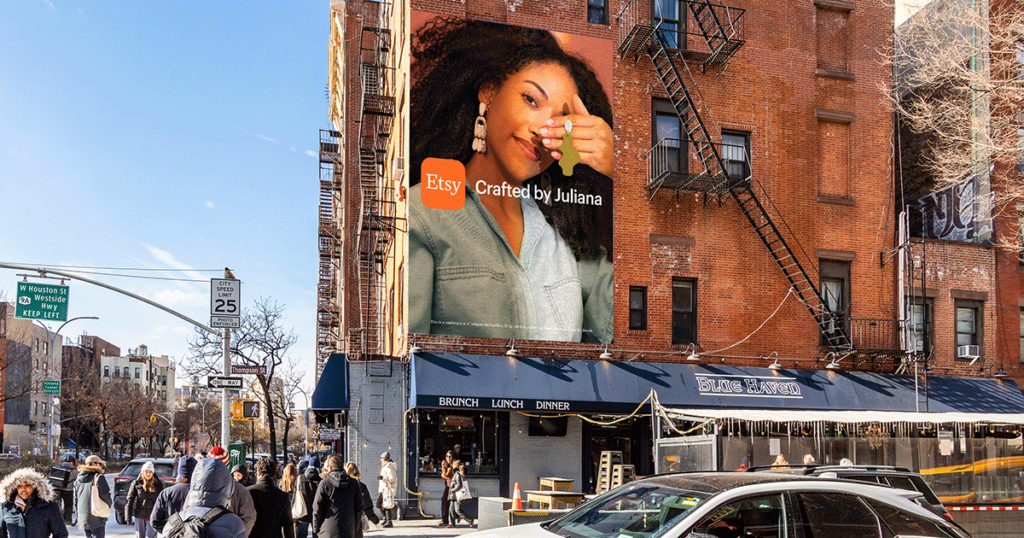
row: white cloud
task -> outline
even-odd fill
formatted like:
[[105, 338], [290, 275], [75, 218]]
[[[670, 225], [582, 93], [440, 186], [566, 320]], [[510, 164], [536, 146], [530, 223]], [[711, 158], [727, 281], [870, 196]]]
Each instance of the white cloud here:
[[152, 294], [152, 300], [162, 305], [170, 308], [193, 307], [201, 307], [209, 303], [209, 293], [188, 291], [176, 289], [165, 289]]
[[210, 200], [206, 200], [204, 203], [204, 206], [209, 209], [213, 209], [216, 207], [215, 206], [214, 202]]
[[184, 271], [189, 278], [200, 280], [209, 280], [209, 278], [196, 271], [191, 267], [179, 261], [170, 253], [159, 248], [143, 244], [142, 246], [147, 249], [154, 258], [159, 261], [172, 268]]
[[256, 133], [251, 132], [244, 129], [239, 126], [235, 127], [244, 133], [249, 135], [269, 142], [275, 144], [280, 144], [275, 139], [267, 136]]
[[317, 153], [311, 150], [306, 150], [304, 153], [309, 156], [313, 157], [317, 157]]

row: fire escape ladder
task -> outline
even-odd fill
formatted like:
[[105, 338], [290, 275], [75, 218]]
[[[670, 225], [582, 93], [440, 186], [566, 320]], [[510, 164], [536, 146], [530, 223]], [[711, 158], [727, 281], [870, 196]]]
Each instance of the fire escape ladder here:
[[[699, 113], [702, 108], [707, 110], [703, 101], [695, 102], [694, 94], [687, 89], [659, 34], [654, 31], [647, 52], [664, 87], [673, 108], [702, 168], [698, 175], [692, 175], [688, 182], [675, 185], [677, 189], [688, 188], [710, 193], [723, 194], [727, 191], [733, 196], [789, 282], [797, 296], [810, 312], [818, 325], [824, 341], [832, 348], [852, 349], [851, 342], [841, 314], [832, 312], [822, 298], [810, 274], [801, 263], [769, 213], [753, 191], [748, 173], [730, 177], [723, 159]], [[653, 195], [665, 182], [664, 175], [647, 185]]]
[[[676, 185], [677, 189], [687, 188], [691, 184], [697, 183], [708, 186], [704, 191], [724, 194], [728, 187], [728, 179], [719, 153], [703, 120], [697, 112], [698, 107], [694, 97], [685, 85], [673, 60], [668, 53], [662, 39], [657, 33], [653, 33], [647, 52], [655, 68], [658, 77], [667, 92], [669, 100], [686, 134], [686, 141], [692, 145], [695, 155], [701, 166], [700, 172], [684, 184]], [[665, 182], [665, 176], [646, 185], [652, 197]]]
[[320, 162], [318, 224], [318, 243], [319, 263], [317, 293], [317, 341], [318, 365], [322, 365], [330, 354], [341, 348], [341, 312], [339, 301], [341, 294], [340, 269], [343, 246], [340, 221], [342, 188], [344, 180], [343, 138], [341, 133], [333, 130], [320, 130]]
[[823, 338], [829, 347], [840, 349], [852, 349], [851, 341], [841, 313], [832, 312], [824, 301], [815, 284], [811, 274], [800, 261], [760, 200], [756, 195], [749, 182], [733, 185], [730, 192], [777, 264], [789, 282], [796, 295], [809, 311], [818, 325]]
[[725, 6], [714, 4], [707, 0], [690, 0], [688, 4], [695, 21], [710, 50], [709, 56], [703, 61], [704, 65], [714, 65], [726, 63], [745, 42], [741, 37], [742, 28], [738, 23], [743, 11]]
[[385, 166], [396, 113], [395, 84], [395, 69], [389, 66], [391, 46], [390, 15], [390, 2], [364, 2], [360, 40], [359, 74], [360, 80], [360, 107], [358, 153], [359, 185], [360, 200], [358, 262], [361, 339], [360, 351], [363, 360], [370, 360], [383, 353], [386, 324], [390, 315], [385, 295], [386, 280], [385, 269], [393, 253], [396, 212], [393, 189]]

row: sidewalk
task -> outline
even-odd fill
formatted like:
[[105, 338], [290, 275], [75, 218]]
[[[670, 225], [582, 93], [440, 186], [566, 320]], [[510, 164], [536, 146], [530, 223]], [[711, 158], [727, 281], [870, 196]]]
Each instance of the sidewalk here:
[[[395, 520], [393, 528], [372, 530], [365, 532], [364, 537], [380, 538], [387, 537], [400, 538], [404, 537], [415, 538], [426, 536], [440, 538], [449, 538], [467, 534], [477, 530], [463, 525], [457, 528], [449, 529], [437, 525], [437, 519]], [[106, 538], [134, 538], [134, 526], [120, 525], [111, 518], [108, 522], [106, 528]], [[84, 537], [84, 532], [76, 528], [69, 528], [69, 537]]]

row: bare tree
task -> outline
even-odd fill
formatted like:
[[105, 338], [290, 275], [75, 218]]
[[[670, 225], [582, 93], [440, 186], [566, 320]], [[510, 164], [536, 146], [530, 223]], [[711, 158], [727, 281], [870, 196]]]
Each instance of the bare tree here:
[[[1024, 29], [1024, 7], [1020, 2], [1008, 1], [936, 0], [923, 7], [897, 29], [890, 58], [895, 70], [894, 88], [885, 88], [899, 117], [904, 179], [921, 194], [959, 185], [973, 178], [981, 180], [968, 191], [975, 211], [980, 215], [1016, 212], [1016, 202], [1024, 197], [1024, 182], [1020, 181], [1017, 171], [1021, 156], [1022, 117], [1019, 112], [1024, 92], [1021, 34]], [[1016, 237], [1004, 237], [1002, 242], [1016, 246]]]
[[[262, 409], [269, 435], [270, 453], [276, 457], [276, 415], [271, 411], [275, 406], [274, 385], [279, 382], [277, 373], [288, 358], [289, 349], [298, 340], [293, 331], [282, 327], [285, 308], [276, 302], [262, 297], [254, 302], [253, 308], [242, 310], [239, 328], [231, 330], [230, 351], [233, 363], [252, 366], [266, 366], [266, 375], [252, 376], [257, 384], [255, 392]], [[221, 339], [198, 328], [189, 342], [193, 363], [185, 369], [189, 375], [205, 375], [221, 371], [222, 358]]]
[[278, 393], [274, 403], [269, 409], [283, 425], [282, 446], [286, 454], [289, 447], [288, 441], [290, 429], [295, 417], [292, 412], [292, 403], [295, 397], [302, 392], [301, 387], [305, 373], [301, 371], [297, 358], [288, 358], [286, 362], [282, 367], [278, 377], [281, 381], [277, 388]]
[[99, 378], [86, 368], [82, 361], [72, 361], [67, 366], [67, 378], [62, 382], [60, 403], [62, 415], [73, 433], [73, 437], [76, 447], [76, 455], [80, 447], [81, 433], [87, 426], [94, 430], [96, 422], [92, 413], [99, 390]]

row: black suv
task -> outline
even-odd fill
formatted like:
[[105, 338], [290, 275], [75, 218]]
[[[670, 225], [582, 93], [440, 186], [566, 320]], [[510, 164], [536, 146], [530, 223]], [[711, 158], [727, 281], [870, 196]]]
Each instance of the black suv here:
[[839, 478], [884, 485], [899, 489], [920, 492], [930, 505], [924, 507], [951, 520], [950, 514], [921, 475], [902, 467], [874, 465], [811, 465], [801, 466], [797, 465], [787, 469], [773, 468], [766, 466], [752, 467], [749, 471], [780, 471], [827, 478]]
[[136, 458], [130, 461], [114, 479], [113, 498], [113, 506], [111, 510], [119, 524], [129, 524], [130, 521], [125, 520], [124, 508], [127, 498], [128, 490], [132, 481], [140, 475], [143, 465], [147, 462], [153, 462], [155, 470], [155, 475], [163, 481], [165, 488], [176, 483], [177, 463], [177, 458], [147, 458]]

